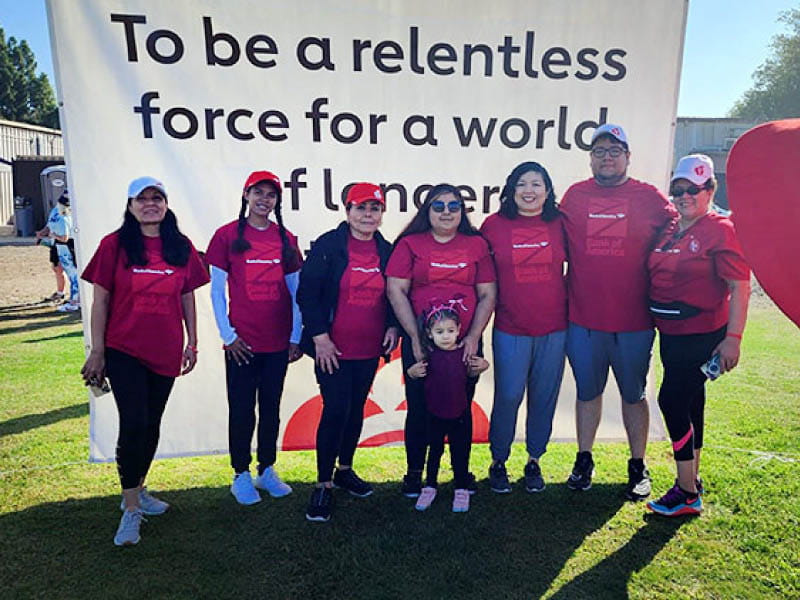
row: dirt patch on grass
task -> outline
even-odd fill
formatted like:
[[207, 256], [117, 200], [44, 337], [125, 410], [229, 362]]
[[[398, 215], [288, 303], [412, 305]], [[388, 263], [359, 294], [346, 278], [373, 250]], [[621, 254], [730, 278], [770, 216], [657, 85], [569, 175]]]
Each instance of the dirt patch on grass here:
[[[56, 284], [49, 258], [49, 249], [41, 246], [0, 246], [0, 307], [39, 303], [47, 296], [51, 295], [56, 290]], [[67, 293], [69, 285], [67, 281]]]

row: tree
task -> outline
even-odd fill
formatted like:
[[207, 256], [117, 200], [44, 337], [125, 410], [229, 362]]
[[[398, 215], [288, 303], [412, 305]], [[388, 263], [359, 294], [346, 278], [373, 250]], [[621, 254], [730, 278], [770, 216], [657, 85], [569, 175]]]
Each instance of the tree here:
[[58, 112], [52, 88], [45, 73], [36, 74], [37, 64], [33, 53], [25, 40], [18, 42], [13, 36], [6, 40], [4, 31], [0, 27], [0, 118], [55, 128], [59, 127]]
[[730, 112], [730, 116], [747, 118], [763, 121], [800, 117], [800, 8], [782, 12], [778, 20], [788, 25], [789, 33], [776, 35], [770, 44], [773, 54], [753, 74], [754, 86], [743, 94], [742, 98], [736, 102]]

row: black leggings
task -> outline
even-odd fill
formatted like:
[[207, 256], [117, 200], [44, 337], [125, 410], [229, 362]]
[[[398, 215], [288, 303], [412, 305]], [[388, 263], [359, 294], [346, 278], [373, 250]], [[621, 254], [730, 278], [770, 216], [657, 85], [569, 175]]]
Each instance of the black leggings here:
[[660, 334], [660, 354], [664, 369], [663, 380], [659, 391], [658, 400], [672, 443], [675, 461], [684, 461], [693, 460], [695, 450], [703, 447], [705, 391], [706, 376], [700, 371], [700, 366], [711, 358], [712, 351], [725, 338], [726, 326], [711, 333], [683, 335], [674, 335]]
[[230, 459], [233, 468], [237, 474], [248, 470], [251, 460], [251, 446], [256, 423], [255, 409], [258, 402], [257, 455], [259, 471], [274, 464], [276, 457], [276, 447], [280, 421], [279, 416], [280, 404], [288, 363], [288, 350], [271, 353], [255, 353], [248, 362], [238, 365], [234, 359], [226, 358], [226, 377], [229, 414], [228, 426]]
[[454, 474], [455, 489], [466, 489], [469, 483], [469, 473], [468, 469], [472, 437], [472, 420], [471, 413], [468, 408], [464, 414], [456, 419], [443, 419], [428, 413], [427, 418], [427, 438], [430, 449], [428, 454], [426, 480], [426, 486], [437, 487], [440, 463], [444, 450], [444, 440], [446, 435], [449, 441], [451, 464]]
[[[409, 472], [422, 472], [425, 465], [428, 445], [427, 436], [427, 410], [425, 402], [424, 379], [412, 379], [406, 375], [408, 368], [416, 362], [413, 355], [412, 344], [409, 338], [402, 336], [401, 351], [402, 366], [404, 375], [407, 410], [405, 425], [405, 446], [407, 462], [407, 468]], [[478, 377], [467, 379], [467, 396], [469, 403], [473, 400], [477, 383]], [[479, 343], [477, 354], [483, 357], [483, 346], [482, 339]]]
[[175, 378], [157, 374], [146, 367], [136, 358], [126, 353], [108, 347], [105, 354], [106, 369], [119, 414], [119, 430], [116, 451], [116, 461], [122, 489], [135, 489], [148, 472], [158, 445], [161, 419]]
[[339, 369], [332, 374], [325, 373], [316, 365], [315, 372], [323, 400], [323, 409], [316, 436], [317, 474], [319, 482], [331, 481], [333, 471], [337, 458], [340, 465], [352, 466], [353, 457], [362, 431], [364, 406], [377, 371], [379, 358], [360, 360], [339, 360]]

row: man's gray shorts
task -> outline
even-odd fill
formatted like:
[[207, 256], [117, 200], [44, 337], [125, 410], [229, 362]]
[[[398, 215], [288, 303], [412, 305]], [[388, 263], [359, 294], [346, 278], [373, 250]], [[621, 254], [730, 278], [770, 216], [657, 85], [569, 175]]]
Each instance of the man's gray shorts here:
[[567, 333], [566, 352], [576, 381], [578, 401], [590, 401], [603, 393], [607, 382], [609, 365], [613, 370], [623, 401], [630, 404], [638, 403], [645, 398], [645, 388], [655, 331], [651, 329], [641, 331], [612, 333], [588, 329], [569, 322]]

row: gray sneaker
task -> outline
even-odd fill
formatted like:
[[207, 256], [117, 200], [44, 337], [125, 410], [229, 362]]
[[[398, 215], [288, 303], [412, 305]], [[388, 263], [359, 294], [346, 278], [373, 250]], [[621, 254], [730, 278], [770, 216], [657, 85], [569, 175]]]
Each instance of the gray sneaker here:
[[491, 465], [489, 469], [489, 484], [492, 491], [496, 493], [506, 494], [511, 492], [511, 488], [506, 469], [505, 464], [499, 461], [498, 463]]
[[125, 546], [137, 544], [140, 540], [140, 526], [142, 521], [145, 520], [142, 511], [138, 509], [133, 511], [124, 511], [122, 515], [118, 529], [114, 538], [114, 542], [116, 546]]
[[543, 491], [545, 488], [545, 483], [543, 479], [540, 467], [538, 463], [534, 461], [529, 461], [524, 468], [524, 476], [526, 491], [530, 493], [537, 493]]
[[[139, 500], [140, 508], [144, 515], [151, 516], [161, 515], [169, 509], [170, 505], [166, 502], [155, 497], [150, 494], [145, 486], [139, 493]], [[119, 508], [123, 511], [125, 510], [125, 503], [124, 497]]]

